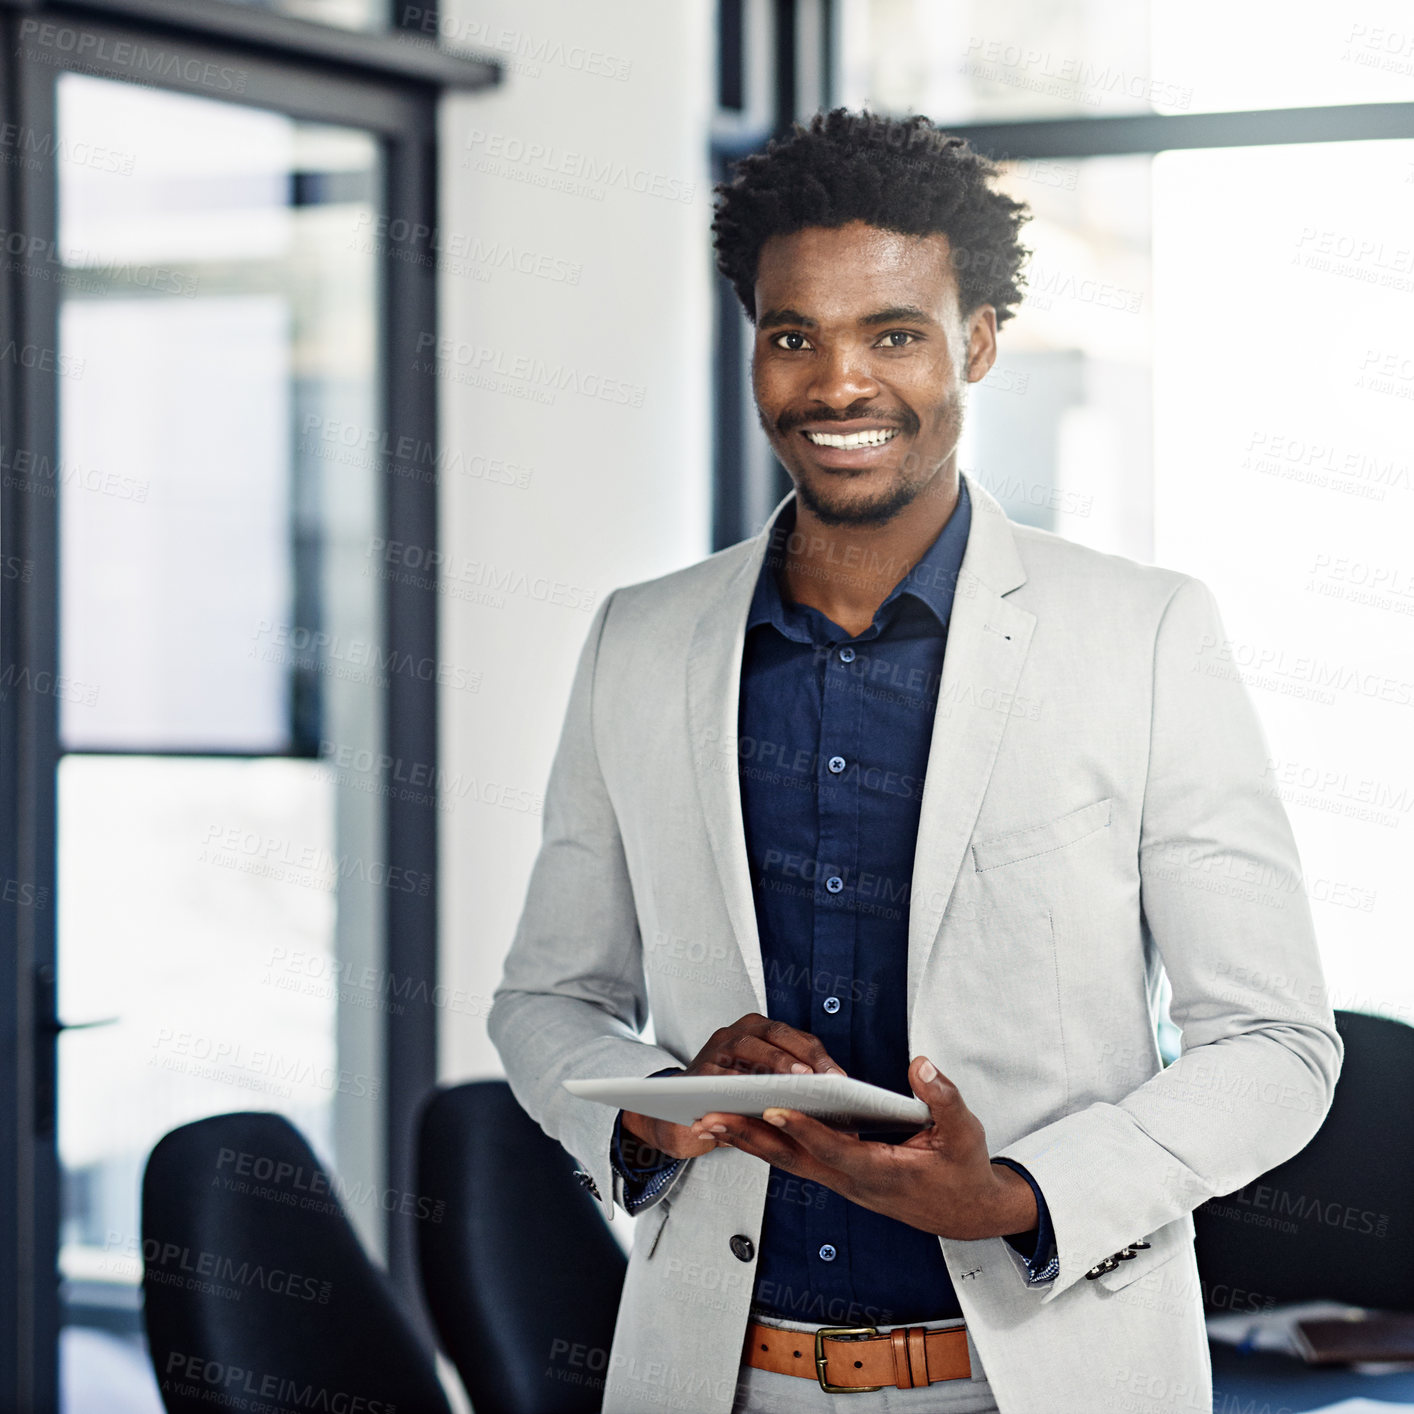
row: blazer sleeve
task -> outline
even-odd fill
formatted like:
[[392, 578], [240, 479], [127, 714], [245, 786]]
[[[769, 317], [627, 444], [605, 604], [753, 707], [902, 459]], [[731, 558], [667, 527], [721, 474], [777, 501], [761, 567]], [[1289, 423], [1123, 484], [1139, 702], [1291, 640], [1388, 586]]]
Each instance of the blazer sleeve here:
[[[567, 1079], [640, 1076], [685, 1063], [679, 1057], [640, 1038], [648, 1013], [637, 912], [618, 823], [599, 764], [594, 731], [594, 684], [599, 647], [615, 594], [609, 594], [595, 615], [579, 658], [544, 800], [542, 840], [531, 874], [525, 903], [487, 1019], [489, 1035], [501, 1058], [511, 1090], [522, 1107], [581, 1164], [581, 1182], [599, 1199], [609, 1220], [622, 1202], [622, 1180], [611, 1165], [611, 1142], [618, 1111], [614, 1107], [574, 1097], [562, 1087]], [[688, 1160], [677, 1170], [673, 1184], [691, 1164]]]
[[1343, 1055], [1324, 981], [1294, 838], [1281, 802], [1261, 788], [1267, 759], [1265, 741], [1246, 689], [1221, 649], [1226, 637], [1211, 593], [1197, 580], [1185, 579], [1165, 605], [1155, 636], [1148, 770], [1143, 799], [1139, 865], [1144, 942], [1157, 948], [1172, 987], [1170, 1015], [1181, 1032], [1181, 1055], [1116, 1103], [1094, 1103], [1024, 1136], [1001, 1152], [1027, 1167], [1047, 1197], [1060, 1270], [1041, 1300], [1051, 1301], [1109, 1256], [1187, 1214], [1207, 1198], [1234, 1191], [1302, 1149], [1317, 1131], [1329, 1107]]

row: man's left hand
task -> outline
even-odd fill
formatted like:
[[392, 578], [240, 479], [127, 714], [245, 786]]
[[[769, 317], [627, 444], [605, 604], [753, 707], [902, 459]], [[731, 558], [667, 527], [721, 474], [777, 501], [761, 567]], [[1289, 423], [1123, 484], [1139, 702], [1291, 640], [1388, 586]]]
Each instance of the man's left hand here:
[[1039, 1221], [1031, 1186], [1013, 1169], [990, 1161], [983, 1125], [967, 1107], [956, 1087], [921, 1055], [910, 1064], [909, 1079], [913, 1092], [929, 1106], [932, 1124], [900, 1144], [886, 1144], [843, 1133], [792, 1109], [767, 1109], [762, 1119], [718, 1112], [706, 1114], [691, 1126], [696, 1134], [742, 1150], [807, 1181], [817, 1182], [859, 1205], [936, 1235], [965, 1240], [1014, 1235], [1030, 1231]]

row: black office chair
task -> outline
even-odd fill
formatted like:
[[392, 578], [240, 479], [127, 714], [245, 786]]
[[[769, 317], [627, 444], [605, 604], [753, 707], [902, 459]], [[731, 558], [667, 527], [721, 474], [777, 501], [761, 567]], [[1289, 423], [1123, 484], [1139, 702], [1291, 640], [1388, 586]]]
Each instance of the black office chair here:
[[444, 1348], [456, 1365], [477, 1414], [598, 1414], [627, 1258], [604, 1222], [597, 1201], [573, 1178], [574, 1160], [524, 1113], [503, 1080], [468, 1083], [436, 1092], [425, 1106], [419, 1125], [418, 1190], [431, 1203], [417, 1229], [424, 1295]]
[[150, 1353], [168, 1414], [208, 1414], [214, 1404], [240, 1398], [277, 1407], [316, 1395], [331, 1409], [361, 1397], [365, 1408], [396, 1408], [399, 1414], [451, 1414], [430, 1353], [419, 1339], [386, 1275], [368, 1260], [315, 1153], [287, 1120], [271, 1113], [231, 1113], [198, 1121], [173, 1130], [155, 1146], [145, 1169], [142, 1198], [145, 1316]]
[[1329, 1114], [1307, 1148], [1233, 1195], [1210, 1200], [1195, 1210], [1196, 1246], [1205, 1299], [1211, 1311], [1258, 1310], [1270, 1303], [1328, 1300], [1387, 1310], [1414, 1311], [1414, 1046], [1414, 1027], [1388, 1019], [1338, 1010], [1335, 1020], [1346, 1049], [1343, 1067]]

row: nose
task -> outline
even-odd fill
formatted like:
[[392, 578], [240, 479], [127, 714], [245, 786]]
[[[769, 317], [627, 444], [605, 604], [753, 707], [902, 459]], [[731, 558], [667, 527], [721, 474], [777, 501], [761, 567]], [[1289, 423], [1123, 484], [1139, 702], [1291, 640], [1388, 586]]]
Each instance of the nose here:
[[815, 367], [814, 374], [806, 390], [810, 399], [840, 411], [861, 400], [867, 401], [878, 396], [879, 388], [869, 369], [867, 358], [863, 351], [847, 345], [835, 345]]

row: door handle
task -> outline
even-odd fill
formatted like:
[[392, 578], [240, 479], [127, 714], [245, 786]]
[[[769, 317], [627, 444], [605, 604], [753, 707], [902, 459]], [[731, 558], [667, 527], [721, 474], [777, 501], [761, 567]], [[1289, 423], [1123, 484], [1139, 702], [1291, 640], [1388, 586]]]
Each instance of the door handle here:
[[68, 1031], [94, 1029], [117, 1024], [122, 1019], [115, 1016], [79, 1022], [66, 1022], [54, 1017], [43, 1019], [40, 1024], [50, 1035], [57, 1035]]
[[57, 974], [54, 965], [46, 963], [35, 969], [34, 1024], [34, 1125], [37, 1135], [46, 1137], [54, 1134], [57, 1102], [57, 1037], [67, 1031], [95, 1029], [115, 1024], [122, 1019], [118, 1017], [98, 1018], [81, 1022], [64, 1022], [57, 1015]]
[[55, 1015], [57, 1008], [56, 972], [52, 965], [46, 964], [37, 969], [36, 1006], [36, 1026], [43, 1034], [54, 1036], [67, 1031], [92, 1029], [118, 1024], [122, 1017], [114, 1016], [77, 1022], [65, 1022]]

